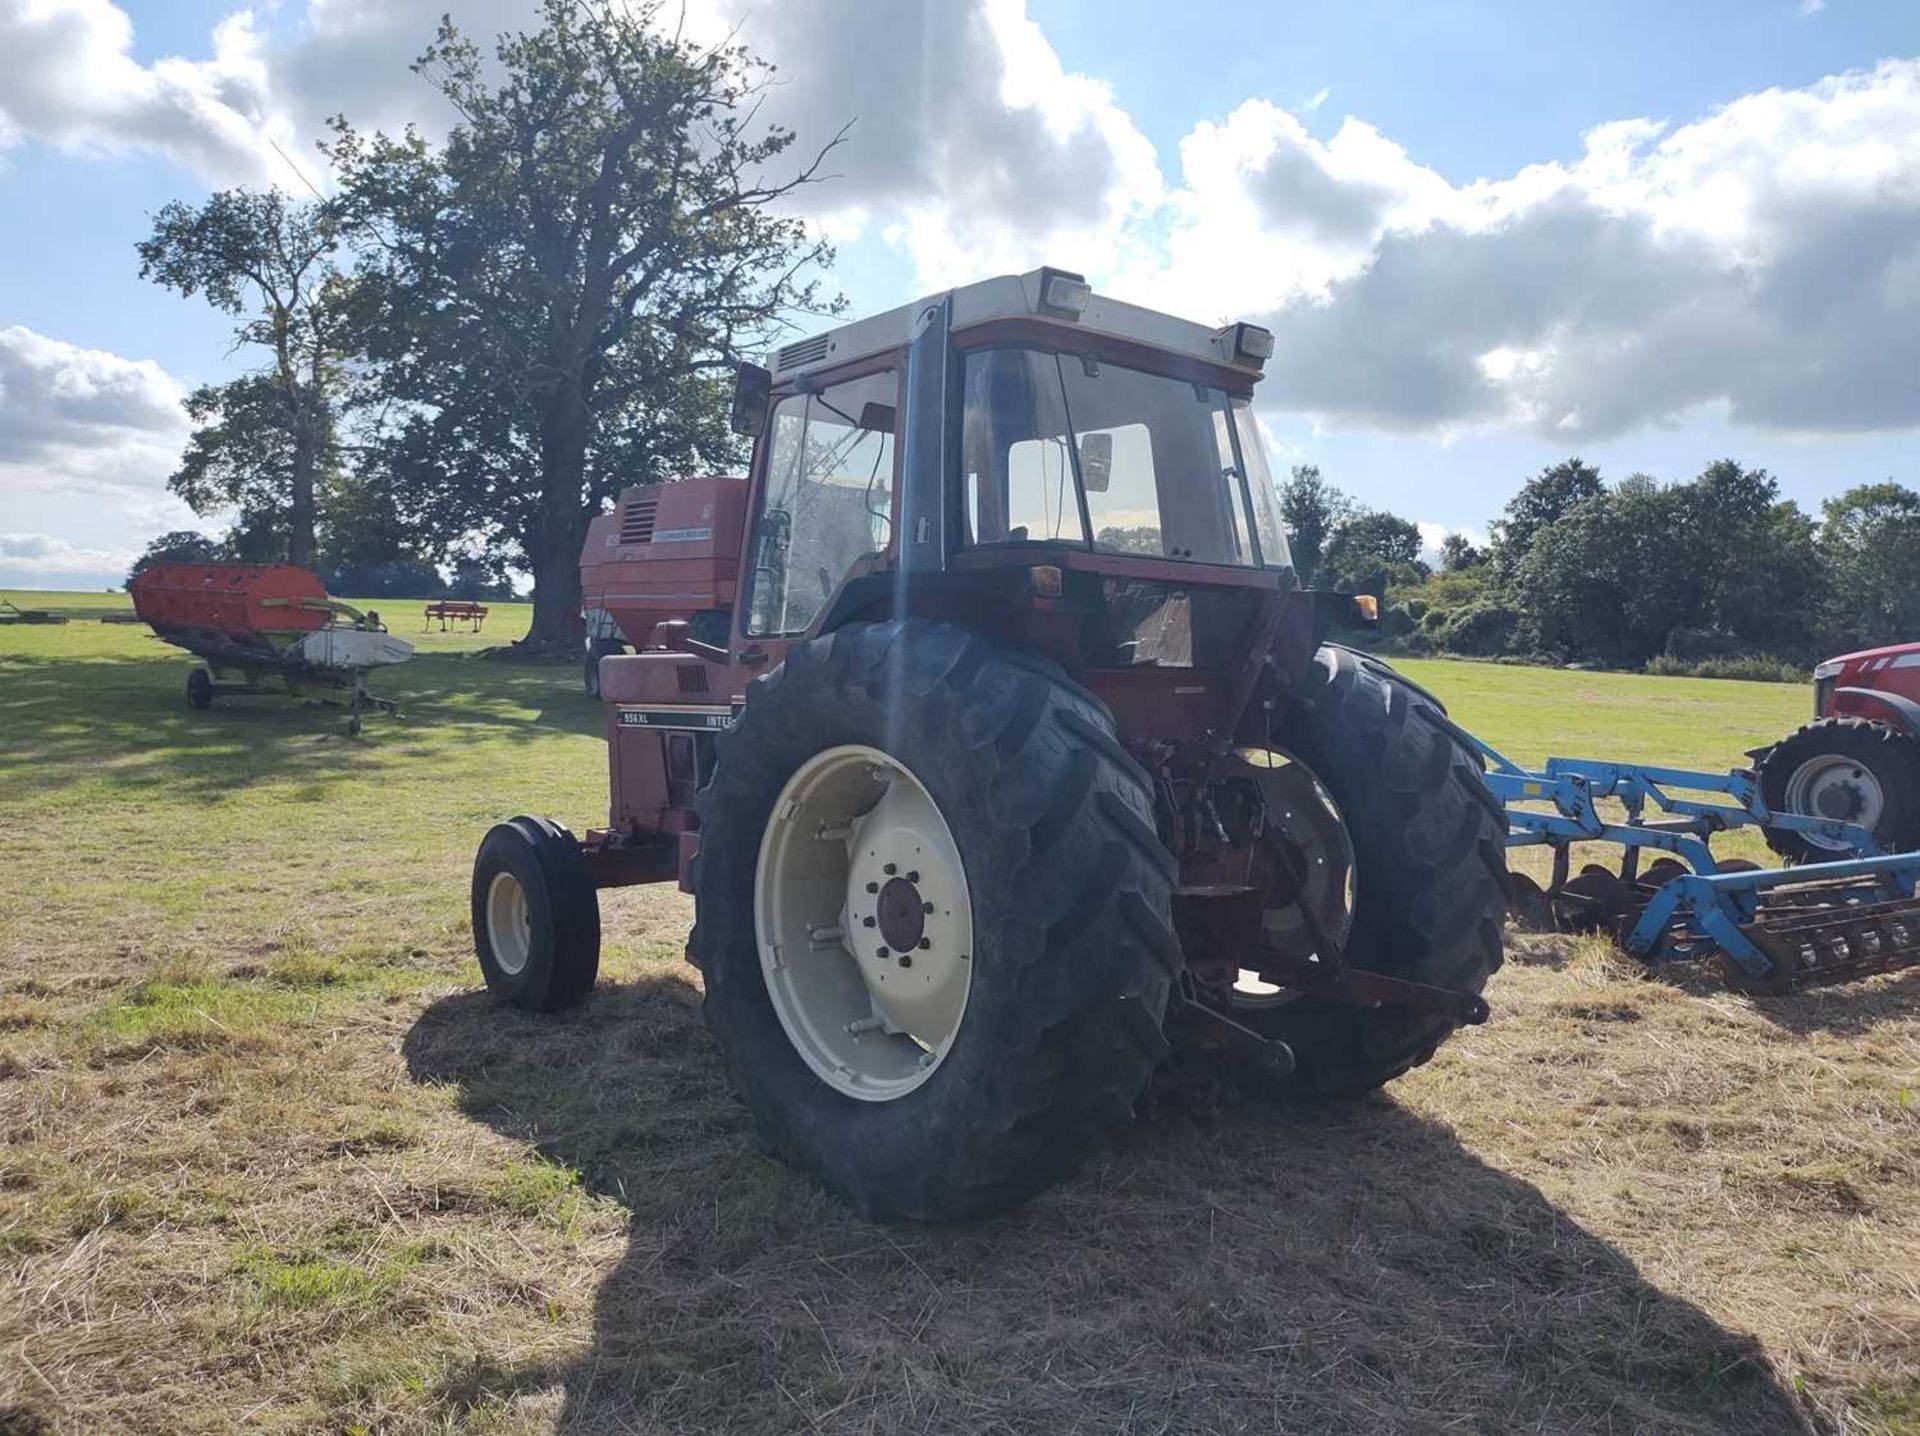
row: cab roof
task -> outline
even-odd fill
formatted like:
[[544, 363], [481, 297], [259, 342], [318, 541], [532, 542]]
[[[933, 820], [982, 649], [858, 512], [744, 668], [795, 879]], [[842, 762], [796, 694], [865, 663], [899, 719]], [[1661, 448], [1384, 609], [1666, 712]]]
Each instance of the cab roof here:
[[[908, 345], [918, 335], [925, 310], [945, 299], [951, 299], [951, 327], [954, 332], [999, 320], [1033, 320], [1140, 344], [1242, 371], [1256, 379], [1271, 348], [1271, 335], [1254, 325], [1232, 323], [1217, 329], [1094, 293], [1078, 275], [1048, 266], [1021, 274], [999, 276], [921, 298], [909, 304], [779, 347], [768, 358], [775, 382], [785, 382], [806, 371], [831, 367]], [[1077, 298], [1079, 307], [1057, 301]]]

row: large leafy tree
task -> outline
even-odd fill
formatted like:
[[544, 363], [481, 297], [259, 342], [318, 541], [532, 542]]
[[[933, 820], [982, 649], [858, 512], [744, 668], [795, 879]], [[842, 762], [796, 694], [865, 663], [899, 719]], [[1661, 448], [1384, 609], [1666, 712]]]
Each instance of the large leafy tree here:
[[621, 488], [733, 457], [725, 416], [725, 374], [737, 355], [796, 312], [824, 309], [816, 276], [832, 255], [781, 202], [815, 177], [832, 140], [805, 160], [791, 160], [792, 133], [757, 123], [756, 104], [769, 72], [737, 45], [700, 49], [663, 22], [659, 1], [545, 0], [538, 29], [500, 40], [493, 65], [448, 21], [415, 67], [450, 100], [461, 121], [438, 147], [414, 133], [361, 135], [339, 120], [329, 147], [348, 212], [371, 241], [365, 288], [375, 388], [390, 417], [375, 466], [401, 505], [448, 547], [498, 539], [534, 576], [531, 645], [567, 641], [579, 603], [578, 556], [587, 523]]
[[342, 359], [352, 344], [343, 319], [344, 284], [335, 262], [339, 237], [335, 214], [327, 204], [296, 202], [278, 191], [234, 189], [214, 194], [198, 207], [174, 201], [158, 211], [149, 237], [138, 245], [142, 276], [189, 297], [198, 295], [236, 319], [235, 344], [264, 354], [260, 369], [224, 384], [201, 387], [187, 402], [197, 427], [171, 486], [198, 514], [237, 510], [236, 526], [268, 551], [261, 554], [307, 566], [315, 560], [318, 490], [336, 462], [334, 423]]
[[1844, 648], [1908, 640], [1920, 635], [1920, 494], [1892, 480], [1855, 487], [1824, 503], [1818, 543], [1832, 578], [1830, 608], [1833, 643]]
[[1302, 586], [1314, 586], [1328, 540], [1338, 525], [1353, 514], [1356, 507], [1347, 495], [1325, 480], [1317, 465], [1297, 465], [1278, 487], [1282, 522], [1287, 532], [1293, 565]]
[[150, 541], [128, 573], [127, 580], [129, 584], [150, 568], [161, 563], [215, 563], [227, 556], [220, 542], [194, 530], [177, 530], [168, 532]]
[[1506, 536], [1507, 594], [1525, 617], [1525, 637], [1533, 646], [1570, 656], [1637, 665], [1666, 649], [1678, 630], [1694, 630], [1767, 651], [1793, 654], [1806, 646], [1817, 616], [1822, 579], [1810, 522], [1795, 504], [1779, 500], [1777, 483], [1767, 473], [1724, 460], [1712, 464], [1694, 481], [1668, 485], [1636, 473], [1609, 490], [1593, 475], [1592, 491], [1529, 532], [1526, 550], [1515, 550]]
[[1417, 524], [1384, 511], [1364, 510], [1351, 513], [1339, 522], [1328, 539], [1317, 577], [1319, 587], [1344, 588], [1382, 593], [1388, 585], [1420, 583], [1428, 574], [1419, 556], [1423, 542]]
[[1539, 530], [1568, 514], [1577, 504], [1602, 494], [1604, 487], [1599, 470], [1575, 456], [1548, 467], [1526, 481], [1504, 508], [1503, 516], [1492, 525], [1493, 554], [1503, 567], [1510, 567], [1525, 556]]

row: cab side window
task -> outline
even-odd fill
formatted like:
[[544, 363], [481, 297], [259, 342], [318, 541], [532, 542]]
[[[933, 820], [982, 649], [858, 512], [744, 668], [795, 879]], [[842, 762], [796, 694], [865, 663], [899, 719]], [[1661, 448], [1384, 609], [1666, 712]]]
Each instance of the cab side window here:
[[857, 559], [886, 549], [892, 536], [898, 387], [896, 370], [885, 370], [779, 402], [768, 430], [769, 457], [754, 540], [754, 559], [747, 631], [759, 637], [804, 633]]

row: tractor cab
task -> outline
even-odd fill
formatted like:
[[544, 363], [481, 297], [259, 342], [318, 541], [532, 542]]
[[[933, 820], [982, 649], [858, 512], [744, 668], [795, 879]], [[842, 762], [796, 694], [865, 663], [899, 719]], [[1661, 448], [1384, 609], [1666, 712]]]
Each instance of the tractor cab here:
[[827, 626], [897, 610], [981, 619], [983, 608], [1073, 670], [1220, 668], [1230, 661], [1264, 594], [1295, 586], [1274, 487], [1250, 400], [1272, 337], [1252, 324], [1212, 329], [1095, 295], [1077, 275], [1045, 269], [974, 284], [777, 350], [770, 369], [743, 366], [736, 391], [735, 426], [755, 439], [751, 509], [735, 642], [772, 653]]

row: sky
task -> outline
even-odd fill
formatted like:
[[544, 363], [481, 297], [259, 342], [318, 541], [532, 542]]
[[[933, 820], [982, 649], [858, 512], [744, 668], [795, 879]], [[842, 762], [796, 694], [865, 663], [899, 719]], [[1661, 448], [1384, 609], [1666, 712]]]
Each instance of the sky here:
[[[765, 113], [816, 144], [852, 122], [828, 183], [807, 190], [802, 208], [840, 247], [833, 280], [859, 315], [984, 276], [1050, 264], [1086, 273], [1102, 291], [1210, 323], [1252, 319], [1276, 331], [1276, 353], [1256, 397], [1279, 465], [1313, 463], [1360, 502], [1478, 537], [1526, 475], [1576, 452], [1608, 474], [1687, 479], [1719, 456], [1766, 468], [1807, 508], [1855, 483], [1920, 476], [1920, 2], [1913, 0], [1593, 0], [1581, 5], [1495, 0], [1155, 3], [1144, 0], [685, 0], [693, 34], [738, 36], [779, 70]], [[159, 206], [233, 184], [326, 185], [312, 146], [326, 115], [442, 133], [450, 120], [407, 66], [444, 10], [477, 37], [524, 25], [533, 0], [265, 0], [251, 8], [192, 0], [0, 0], [0, 586], [107, 587], [158, 532], [208, 526], [165, 491], [188, 431], [183, 395], [245, 369], [223, 315], [139, 280], [134, 248]]]

